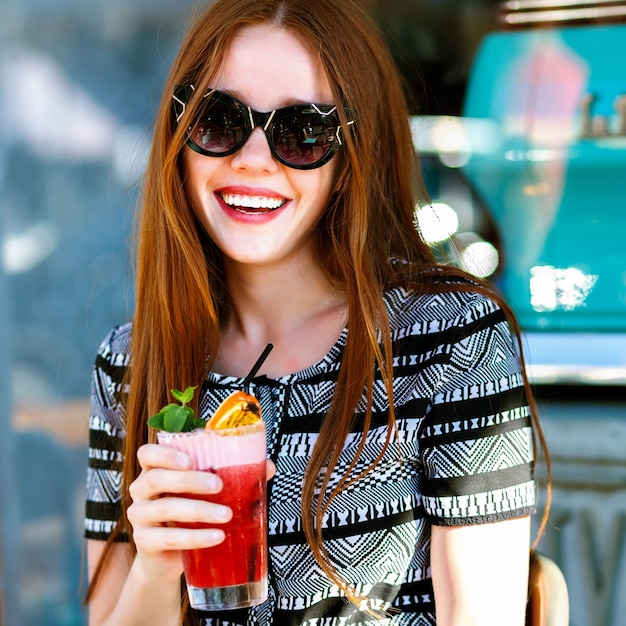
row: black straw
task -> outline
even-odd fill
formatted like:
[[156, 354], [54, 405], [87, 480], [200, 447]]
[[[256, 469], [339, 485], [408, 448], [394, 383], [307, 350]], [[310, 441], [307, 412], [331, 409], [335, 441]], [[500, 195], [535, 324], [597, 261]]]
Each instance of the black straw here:
[[273, 344], [269, 343], [265, 348], [260, 356], [246, 377], [243, 382], [244, 389], [248, 390], [250, 384], [253, 379], [273, 348]]

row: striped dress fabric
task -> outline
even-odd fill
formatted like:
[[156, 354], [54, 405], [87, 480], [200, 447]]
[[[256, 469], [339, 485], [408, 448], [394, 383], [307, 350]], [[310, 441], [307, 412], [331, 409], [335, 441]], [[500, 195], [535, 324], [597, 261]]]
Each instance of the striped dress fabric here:
[[[514, 342], [502, 311], [489, 297], [461, 292], [421, 295], [396, 287], [385, 293], [394, 349], [394, 394], [397, 428], [377, 469], [349, 485], [332, 503], [324, 521], [326, 548], [339, 572], [380, 609], [387, 611], [388, 617], [377, 621], [345, 600], [316, 563], [302, 533], [299, 495], [306, 466], [334, 391], [348, 330], [344, 331], [326, 357], [308, 369], [274, 380], [258, 377], [250, 390], [260, 400], [267, 427], [267, 451], [278, 469], [270, 484], [269, 511], [270, 597], [262, 606], [238, 611], [200, 615], [203, 626], [247, 626], [251, 624], [289, 626], [428, 626], [436, 624], [430, 568], [430, 525], [449, 526], [486, 523], [529, 515], [535, 508], [531, 422]], [[124, 430], [121, 381], [129, 360], [130, 323], [112, 330], [100, 347], [93, 373], [92, 402], [85, 530], [86, 538], [105, 540], [113, 528], [119, 515], [121, 452]], [[380, 378], [375, 381], [372, 424], [354, 472], [358, 475], [379, 455], [386, 439], [389, 402]], [[241, 387], [242, 379], [211, 373], [203, 385], [199, 414], [206, 419], [230, 392]], [[358, 420], [344, 447], [330, 488], [353, 459], [361, 437]]]

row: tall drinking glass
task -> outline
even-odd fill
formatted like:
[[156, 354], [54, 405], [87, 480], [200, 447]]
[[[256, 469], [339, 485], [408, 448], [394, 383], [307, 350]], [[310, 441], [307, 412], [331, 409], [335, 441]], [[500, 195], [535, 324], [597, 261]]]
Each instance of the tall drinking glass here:
[[[229, 506], [233, 512], [232, 521], [217, 525], [225, 531], [225, 542], [213, 547], [183, 551], [184, 571], [191, 606], [197, 609], [210, 611], [240, 608], [260, 604], [267, 599], [267, 529], [265, 424], [260, 422], [228, 429], [210, 429], [181, 433], [157, 432], [159, 443], [184, 452], [193, 459], [193, 469], [210, 471], [220, 476], [224, 486], [219, 494], [204, 496], [185, 494], [191, 498], [199, 498]], [[188, 528], [205, 528], [212, 525], [204, 523], [179, 524]]]

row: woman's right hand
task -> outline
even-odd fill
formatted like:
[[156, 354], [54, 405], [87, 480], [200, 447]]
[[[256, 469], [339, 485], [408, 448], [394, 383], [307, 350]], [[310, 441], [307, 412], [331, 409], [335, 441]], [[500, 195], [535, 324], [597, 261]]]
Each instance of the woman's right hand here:
[[[126, 513], [133, 530], [136, 553], [124, 542], [114, 543], [104, 564], [97, 586], [90, 600], [89, 626], [115, 625], [132, 623], [169, 624], [179, 623], [180, 611], [180, 577], [183, 571], [181, 550], [215, 545], [223, 541], [224, 533], [219, 527], [232, 516], [230, 509], [208, 502], [185, 497], [185, 494], [209, 495], [217, 493], [223, 488], [220, 478], [212, 473], [191, 470], [190, 458], [176, 450], [155, 444], [147, 444], [139, 449], [138, 458], [142, 471], [130, 487], [131, 503]], [[91, 581], [107, 546], [104, 541], [89, 540], [87, 544], [89, 575]], [[198, 520], [216, 526], [210, 529], [175, 528], [173, 522], [198, 522]], [[268, 480], [276, 473], [274, 463], [267, 461], [267, 476]]]
[[[180, 451], [157, 444], [146, 444], [139, 448], [137, 455], [142, 471], [129, 489], [132, 502], [127, 511], [128, 520], [132, 527], [137, 553], [136, 557], [137, 565], [141, 564], [144, 575], [162, 582], [178, 580], [183, 571], [181, 550], [210, 547], [222, 543], [225, 532], [219, 526], [231, 520], [232, 512], [229, 507], [199, 499], [188, 498], [184, 494], [209, 495], [219, 493], [223, 487], [221, 479], [216, 474], [191, 469], [191, 459]], [[190, 523], [201, 522], [215, 526], [211, 528], [193, 529], [176, 527], [173, 523]]]

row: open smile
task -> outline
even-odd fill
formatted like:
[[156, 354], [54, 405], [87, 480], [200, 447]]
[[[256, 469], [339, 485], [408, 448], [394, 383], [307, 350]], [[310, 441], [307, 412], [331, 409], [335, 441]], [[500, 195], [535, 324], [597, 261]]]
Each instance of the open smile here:
[[280, 209], [288, 200], [284, 198], [263, 196], [220, 192], [220, 197], [224, 203], [234, 210], [243, 213], [258, 213], [271, 212]]

